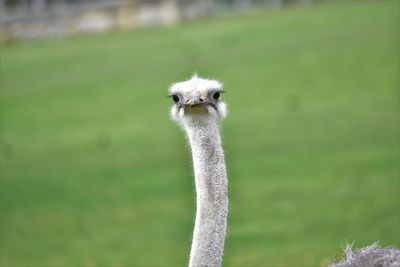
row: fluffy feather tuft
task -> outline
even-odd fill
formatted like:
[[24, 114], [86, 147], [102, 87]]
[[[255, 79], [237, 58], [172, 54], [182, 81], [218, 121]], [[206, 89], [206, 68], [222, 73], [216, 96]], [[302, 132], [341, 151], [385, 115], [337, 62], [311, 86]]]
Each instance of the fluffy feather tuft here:
[[354, 252], [351, 245], [347, 245], [344, 250], [344, 255], [343, 259], [339, 262], [331, 265], [328, 267], [400, 267], [400, 251], [393, 247], [385, 247], [383, 248], [379, 246], [378, 242], [377, 242], [369, 246], [359, 249]]

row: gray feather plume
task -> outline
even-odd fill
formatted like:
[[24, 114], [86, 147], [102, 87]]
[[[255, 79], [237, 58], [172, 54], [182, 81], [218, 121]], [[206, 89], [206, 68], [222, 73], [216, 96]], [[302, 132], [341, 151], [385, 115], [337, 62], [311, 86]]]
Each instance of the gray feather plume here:
[[400, 267], [400, 251], [393, 247], [388, 247], [382, 248], [377, 242], [369, 246], [359, 249], [354, 252], [351, 245], [347, 245], [344, 250], [344, 255], [343, 260], [339, 262], [331, 265], [328, 267]]

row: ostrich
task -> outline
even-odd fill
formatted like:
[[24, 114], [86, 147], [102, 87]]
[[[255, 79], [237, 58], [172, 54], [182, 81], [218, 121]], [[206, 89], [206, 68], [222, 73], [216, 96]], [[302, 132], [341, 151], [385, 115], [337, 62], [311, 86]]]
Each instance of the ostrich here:
[[190, 80], [174, 84], [170, 87], [169, 91], [174, 103], [171, 110], [171, 117], [179, 123], [186, 133], [191, 147], [193, 162], [197, 200], [196, 217], [189, 263], [190, 267], [208, 266], [212, 267], [221, 265], [226, 230], [228, 206], [227, 183], [227, 177], [224, 157], [218, 125], [219, 121], [227, 115], [226, 105], [219, 99], [222, 92], [222, 85], [219, 81], [202, 79], [195, 75]]
[[[193, 163], [197, 198], [195, 223], [189, 262], [189, 267], [217, 267], [221, 266], [227, 224], [228, 202], [227, 178], [224, 155], [219, 132], [219, 121], [227, 116], [226, 104], [220, 98], [223, 91], [221, 81], [204, 79], [195, 75], [189, 80], [176, 83], [170, 86], [169, 93], [174, 103], [171, 109], [171, 116], [182, 128], [186, 133], [191, 148]], [[346, 257], [342, 262], [331, 265], [331, 267], [400, 267], [400, 251], [393, 248], [381, 248], [376, 243], [370, 246], [353, 253], [349, 246], [345, 249]]]

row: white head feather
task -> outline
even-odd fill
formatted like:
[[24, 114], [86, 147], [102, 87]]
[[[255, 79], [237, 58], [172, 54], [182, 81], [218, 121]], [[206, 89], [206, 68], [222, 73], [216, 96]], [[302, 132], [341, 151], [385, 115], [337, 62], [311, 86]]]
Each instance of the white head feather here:
[[220, 95], [223, 91], [223, 87], [222, 83], [216, 80], [211, 80], [200, 78], [195, 74], [191, 79], [173, 84], [169, 87], [169, 95], [174, 99], [174, 104], [171, 109], [171, 117], [178, 122], [182, 123], [189, 118], [192, 119], [196, 119], [205, 120], [203, 119], [218, 121], [227, 116], [227, 111], [226, 104], [220, 99]]

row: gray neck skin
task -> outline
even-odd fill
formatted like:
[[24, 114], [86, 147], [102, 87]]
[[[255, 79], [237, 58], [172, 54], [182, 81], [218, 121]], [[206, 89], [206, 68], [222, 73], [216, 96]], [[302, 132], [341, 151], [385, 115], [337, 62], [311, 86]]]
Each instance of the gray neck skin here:
[[189, 139], [192, 152], [197, 198], [197, 204], [196, 217], [189, 263], [189, 267], [216, 267], [221, 265], [223, 252], [227, 221], [228, 204], [227, 185], [227, 179], [225, 163], [221, 140], [217, 123], [211, 120], [196, 120], [183, 124]]

